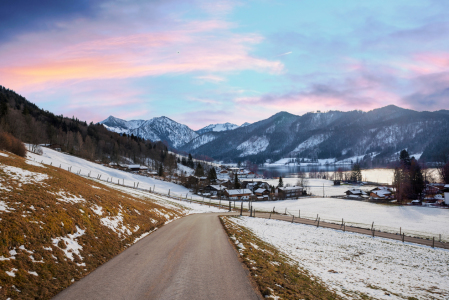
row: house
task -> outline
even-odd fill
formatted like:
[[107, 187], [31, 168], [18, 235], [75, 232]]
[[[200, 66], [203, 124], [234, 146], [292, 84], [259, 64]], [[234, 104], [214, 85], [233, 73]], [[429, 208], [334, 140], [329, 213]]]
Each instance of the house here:
[[136, 164], [132, 164], [134, 165], [127, 165], [126, 168], [128, 171], [139, 171], [141, 166]]
[[341, 181], [339, 180], [335, 180], [333, 181], [334, 185], [341, 185]]
[[241, 184], [242, 188], [246, 188], [251, 190], [253, 191], [257, 188], [255, 187], [260, 188], [269, 189], [270, 187], [268, 183], [261, 181], [243, 181]]
[[247, 189], [232, 189], [228, 190], [225, 190], [224, 193], [229, 199], [234, 200], [249, 200], [252, 195], [252, 194], [251, 190]]
[[257, 200], [269, 200], [270, 191], [264, 188], [259, 188], [254, 191], [254, 194], [257, 198]]
[[214, 196], [221, 195], [226, 188], [225, 186], [221, 185], [208, 185], [202, 190], [206, 193], [208, 193]]
[[358, 198], [356, 199], [364, 198], [368, 197], [368, 196], [366, 192], [359, 189], [351, 189], [345, 192], [345, 193], [347, 196], [347, 198]]
[[223, 169], [217, 173], [217, 179], [222, 180], [228, 180], [230, 179], [230, 175], [229, 171]]
[[275, 192], [275, 195], [279, 197], [281, 199], [287, 199], [298, 198], [298, 197], [303, 195], [303, 187], [296, 186], [293, 186], [289, 187], [278, 187]]
[[379, 186], [381, 187], [376, 187], [375, 189], [371, 190], [370, 195], [370, 199], [375, 200], [390, 199], [394, 199], [394, 193], [392, 189], [387, 187]]

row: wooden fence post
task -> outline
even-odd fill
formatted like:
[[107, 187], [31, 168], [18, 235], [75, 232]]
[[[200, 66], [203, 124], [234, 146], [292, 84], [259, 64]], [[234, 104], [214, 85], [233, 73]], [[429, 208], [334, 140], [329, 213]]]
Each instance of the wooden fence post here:
[[318, 227], [319, 227], [320, 218], [318, 218], [317, 228]]
[[241, 201], [241, 207], [240, 216], [242, 216], [243, 206], [243, 201]]
[[294, 218], [295, 216], [293, 214], [292, 219], [292, 224], [294, 222]]

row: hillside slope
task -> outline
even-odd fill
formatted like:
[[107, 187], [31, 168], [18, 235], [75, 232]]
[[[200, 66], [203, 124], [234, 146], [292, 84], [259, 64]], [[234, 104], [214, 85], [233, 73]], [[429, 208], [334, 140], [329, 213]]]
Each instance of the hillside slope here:
[[1, 283], [0, 298], [24, 299], [49, 298], [96, 268], [119, 253], [142, 237], [168, 222], [185, 214], [185, 209], [173, 205], [163, 206], [159, 202], [138, 198], [56, 167], [45, 165], [0, 151], [0, 277]]

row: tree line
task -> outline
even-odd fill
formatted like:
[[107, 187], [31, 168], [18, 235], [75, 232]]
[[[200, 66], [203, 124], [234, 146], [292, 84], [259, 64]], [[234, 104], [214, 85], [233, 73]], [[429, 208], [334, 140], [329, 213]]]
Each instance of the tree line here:
[[146, 165], [156, 171], [162, 164], [169, 172], [176, 169], [177, 160], [175, 155], [171, 154], [163, 142], [152, 142], [132, 135], [120, 134], [109, 131], [101, 124], [87, 123], [74, 117], [70, 118], [54, 114], [38, 107], [13, 91], [0, 86], [0, 147], [5, 148], [4, 144], [9, 144], [4, 140], [14, 141], [13, 138], [32, 145], [31, 150], [37, 149], [39, 144], [47, 144], [59, 148], [63, 151], [88, 160], [106, 163], [114, 162], [119, 163], [129, 162]]

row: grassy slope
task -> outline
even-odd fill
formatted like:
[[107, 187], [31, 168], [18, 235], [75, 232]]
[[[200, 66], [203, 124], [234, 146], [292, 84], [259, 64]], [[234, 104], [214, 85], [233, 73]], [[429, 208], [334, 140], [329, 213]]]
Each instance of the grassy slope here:
[[232, 217], [221, 217], [222, 224], [240, 254], [243, 262], [249, 270], [252, 278], [257, 284], [263, 296], [278, 299], [343, 299], [317, 278], [313, 276], [271, 245], [264, 242], [258, 238], [249, 230], [239, 225], [232, 221]]
[[[26, 160], [10, 153], [0, 152], [8, 156], [0, 156], [0, 299], [11, 297], [12, 299], [49, 298], [68, 286], [75, 280], [78, 280], [128, 247], [141, 235], [163, 225], [167, 220], [182, 216], [182, 210], [169, 209], [150, 201], [144, 201], [55, 167], [27, 165]], [[60, 237], [70, 238], [71, 234], [80, 233], [82, 229], [86, 232], [73, 240], [83, 247], [78, 254], [74, 251], [68, 254], [63, 251], [68, 246]], [[122, 221], [116, 229], [104, 225], [100, 220], [120, 220], [121, 215]], [[48, 178], [41, 181], [31, 179], [36, 173], [47, 174]], [[27, 184], [25, 176], [13, 173], [23, 173], [23, 169], [32, 172]], [[76, 198], [81, 200], [68, 202], [57, 199]], [[8, 170], [8, 166], [12, 166], [21, 169]], [[100, 206], [102, 215], [96, 213]]]

